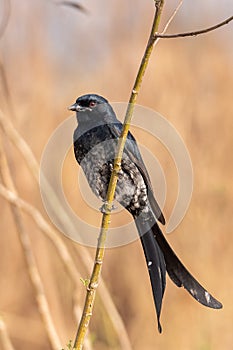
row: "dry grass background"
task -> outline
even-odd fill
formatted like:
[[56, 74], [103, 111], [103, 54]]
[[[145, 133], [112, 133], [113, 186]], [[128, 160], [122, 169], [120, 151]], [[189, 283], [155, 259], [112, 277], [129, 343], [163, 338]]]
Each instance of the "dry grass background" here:
[[[163, 335], [159, 335], [156, 328], [155, 314], [146, 266], [139, 242], [107, 251], [103, 271], [103, 277], [126, 326], [133, 349], [149, 349], [231, 350], [233, 342], [233, 306], [232, 301], [233, 279], [232, 209], [233, 194], [232, 177], [233, 121], [233, 93], [232, 49], [229, 43], [231, 24], [216, 33], [197, 38], [160, 42], [150, 63], [138, 102], [156, 110], [165, 116], [181, 134], [190, 152], [194, 171], [194, 188], [191, 204], [187, 214], [178, 229], [167, 238], [189, 269], [223, 303], [224, 308], [219, 311], [207, 309], [199, 305], [184, 291], [178, 289], [168, 280], [162, 312]], [[101, 12], [96, 4], [90, 1], [85, 5], [91, 9], [90, 17], [44, 2], [20, 2], [12, 1], [10, 21], [0, 43], [2, 60], [9, 87], [11, 109], [7, 103], [3, 83], [0, 92], [1, 108], [30, 146], [39, 162], [44, 147], [51, 133], [70, 113], [65, 109], [79, 95], [88, 92], [94, 92], [104, 95], [111, 101], [127, 101], [146, 39], [151, 17], [152, 6], [137, 3], [134, 16], [130, 15], [132, 5], [121, 2], [117, 5], [101, 2], [106, 7], [100, 21]], [[1, 286], [0, 291], [0, 311], [15, 349], [51, 349], [39, 314], [9, 204], [0, 197], [1, 216], [0, 255]], [[53, 245], [42, 233], [28, 216], [24, 215], [24, 222], [30, 238], [56, 328], [63, 344], [74, 338], [76, 325], [72, 312], [72, 302], [73, 286]], [[41, 201], [39, 189], [20, 154], [4, 135], [3, 142], [11, 172], [20, 196], [35, 206], [47, 218]], [[98, 298], [91, 326], [91, 335], [94, 349], [119, 349]], [[165, 208], [166, 218], [171, 211], [177, 189], [176, 172], [168, 154], [150, 142], [149, 147], [158, 157], [165, 172], [168, 185], [168, 196]], [[69, 200], [78, 212], [76, 183], [77, 169], [73, 156], [69, 153], [63, 173], [64, 187]], [[88, 277], [78, 254], [80, 247], [61, 235], [84, 278]], [[177, 18], [176, 29], [185, 28], [189, 14]], [[85, 295], [84, 288], [80, 282], [79, 301], [81, 306]], [[218, 21], [217, 17], [203, 19], [204, 26]], [[92, 257], [95, 250], [88, 248]], [[0, 349], [6, 349], [0, 343]]]

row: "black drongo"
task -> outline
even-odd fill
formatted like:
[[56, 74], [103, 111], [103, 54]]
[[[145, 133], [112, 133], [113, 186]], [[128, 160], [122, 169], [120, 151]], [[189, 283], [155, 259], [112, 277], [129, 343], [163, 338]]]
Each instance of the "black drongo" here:
[[[222, 307], [221, 303], [211, 296], [187, 270], [178, 258], [166, 240], [158, 224], [158, 220], [161, 224], [165, 224], [165, 219], [154, 196], [150, 179], [147, 170], [143, 161], [135, 139], [129, 131], [125, 146], [115, 194], [115, 200], [119, 202], [133, 216], [140, 238], [143, 248], [149, 272], [152, 288], [158, 323], [158, 328], [161, 333], [160, 316], [162, 301], [166, 283], [166, 271], [173, 282], [179, 287], [183, 286], [197, 301], [206, 306], [217, 309]], [[74, 151], [77, 162], [81, 165], [90, 186], [95, 195], [105, 202], [106, 199], [107, 189], [113, 166], [117, 143], [122, 131], [122, 123], [117, 119], [113, 109], [106, 99], [98, 95], [93, 94], [89, 94], [79, 97], [76, 101], [69, 109], [76, 112], [78, 126], [74, 133]]]

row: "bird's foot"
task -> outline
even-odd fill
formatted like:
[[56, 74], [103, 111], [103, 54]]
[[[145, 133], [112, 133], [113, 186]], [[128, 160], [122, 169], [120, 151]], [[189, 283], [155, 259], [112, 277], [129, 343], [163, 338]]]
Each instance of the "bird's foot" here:
[[100, 210], [102, 214], [106, 214], [112, 211], [117, 209], [117, 205], [116, 207], [113, 203], [110, 207], [109, 204], [107, 201], [104, 201], [104, 204], [98, 209]]

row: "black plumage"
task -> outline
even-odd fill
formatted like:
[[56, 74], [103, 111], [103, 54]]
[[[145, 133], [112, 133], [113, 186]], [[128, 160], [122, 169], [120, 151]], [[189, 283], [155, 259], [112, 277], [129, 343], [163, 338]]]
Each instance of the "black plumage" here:
[[[133, 217], [138, 231], [143, 248], [149, 272], [157, 316], [159, 330], [161, 333], [160, 316], [163, 296], [166, 284], [166, 271], [174, 283], [179, 287], [183, 286], [197, 301], [206, 306], [217, 309], [222, 307], [221, 303], [209, 294], [188, 271], [180, 261], [169, 245], [159, 227], [158, 222], [165, 224], [165, 219], [154, 196], [152, 187], [148, 173], [133, 135], [129, 131], [125, 146], [115, 194], [115, 199], [129, 211]], [[94, 94], [89, 94], [79, 97], [76, 101], [69, 109], [76, 112], [78, 126], [74, 133], [74, 151], [77, 162], [81, 165], [90, 186], [95, 195], [105, 201], [109, 182], [113, 166], [117, 143], [122, 131], [122, 124], [117, 118], [111, 106], [105, 98]]]

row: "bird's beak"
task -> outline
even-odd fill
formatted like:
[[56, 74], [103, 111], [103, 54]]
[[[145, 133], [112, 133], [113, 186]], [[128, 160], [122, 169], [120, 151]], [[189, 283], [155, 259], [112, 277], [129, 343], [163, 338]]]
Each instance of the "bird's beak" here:
[[74, 103], [74, 104], [68, 107], [68, 110], [74, 111], [78, 111], [79, 109], [79, 105], [76, 103]]

